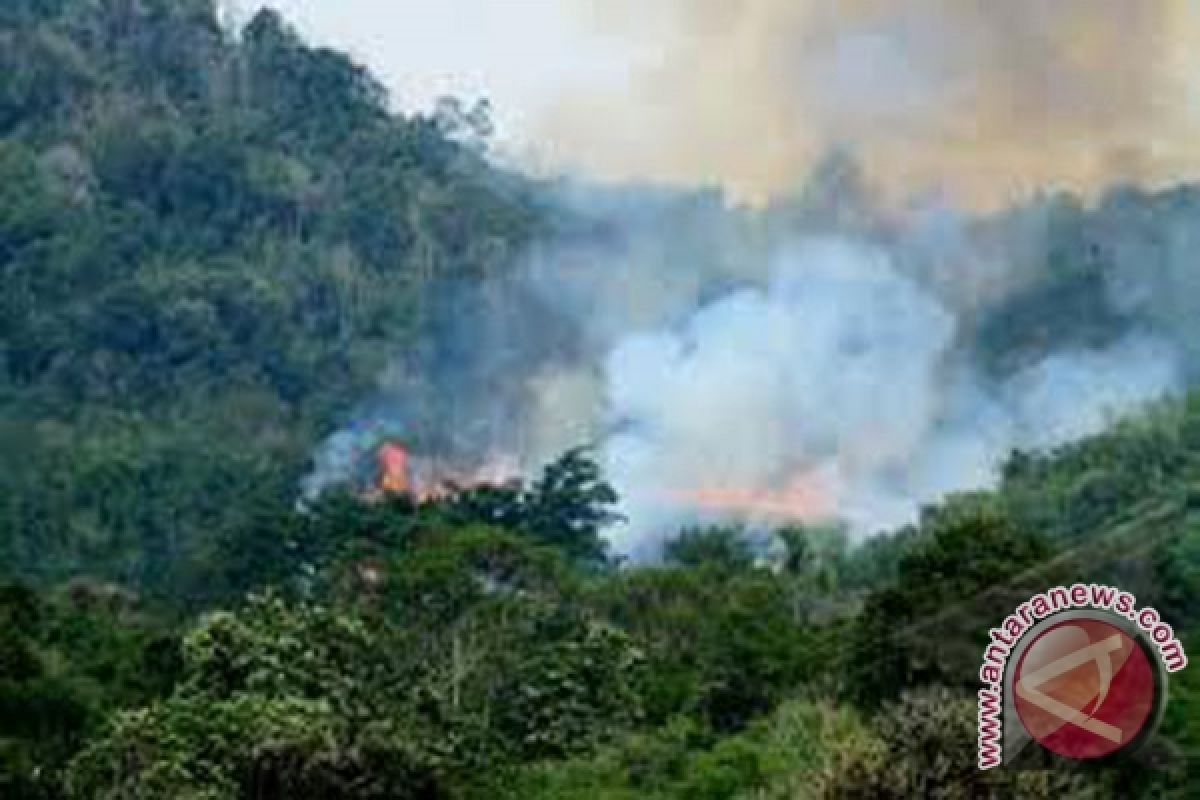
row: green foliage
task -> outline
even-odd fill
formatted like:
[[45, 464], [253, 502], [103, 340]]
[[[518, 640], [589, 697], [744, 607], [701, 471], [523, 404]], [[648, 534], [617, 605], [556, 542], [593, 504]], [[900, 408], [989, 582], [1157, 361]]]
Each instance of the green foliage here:
[[[334, 606], [289, 602], [277, 595], [255, 596], [242, 611], [210, 613], [186, 636], [184, 676], [171, 697], [138, 711], [125, 712], [73, 762], [69, 782], [76, 797], [124, 797], [136, 787], [140, 797], [212, 796], [217, 797], [437, 797], [475, 784], [508, 764], [581, 752], [624, 732], [639, 720], [642, 656], [628, 635], [569, 601], [561, 557], [522, 538], [484, 529], [424, 531], [384, 562], [346, 561], [352, 581], [342, 585], [343, 601]], [[368, 580], [362, 571], [367, 565], [379, 572]]]
[[435, 781], [436, 753], [427, 752], [405, 725], [406, 721], [387, 701], [396, 693], [381, 678], [403, 679], [388, 660], [403, 647], [385, 647], [380, 635], [359, 619], [316, 606], [289, 606], [276, 596], [255, 597], [240, 615], [221, 612], [209, 615], [185, 638], [185, 678], [172, 696], [144, 709], [117, 714], [103, 738], [95, 740], [72, 764], [67, 783], [75, 797], [101, 797], [408, 797], [406, 787]]
[[623, 573], [593, 588], [591, 602], [643, 643], [649, 668], [645, 702], [649, 718], [660, 722], [680, 713], [697, 714], [711, 728], [724, 731], [739, 729], [756, 716], [770, 709], [800, 683], [819, 685], [826, 675], [836, 634], [832, 627], [818, 628], [797, 608], [795, 578], [764, 568], [745, 567], [732, 573], [725, 564], [707, 563], [695, 568], [644, 568]]
[[76, 582], [64, 595], [44, 599], [28, 589], [11, 586], [0, 588], [0, 790], [6, 798], [53, 798], [65, 763], [102, 724], [105, 716], [118, 708], [142, 703], [168, 692], [179, 672], [178, 641], [158, 626], [136, 616], [123, 595], [115, 588]]
[[516, 485], [470, 489], [454, 494], [446, 505], [447, 518], [459, 524], [478, 522], [524, 532], [538, 541], [558, 548], [571, 559], [580, 563], [596, 566], [604, 563], [606, 544], [599, 534], [603, 528], [620, 518], [613, 510], [618, 499], [614, 490], [604, 479], [587, 449], [572, 449], [546, 466], [530, 487]]
[[572, 578], [558, 554], [545, 547], [531, 546], [527, 538], [493, 529], [478, 527], [420, 530], [393, 558], [382, 577], [384, 600], [398, 612], [434, 628], [449, 624], [491, 598], [500, 598], [520, 593], [560, 596], [567, 592]]
[[[1172, 677], [1170, 705], [1148, 764], [1110, 764], [1084, 775], [1050, 769], [982, 775], [974, 771], [972, 685], [985, 632], [1030, 593], [1073, 579], [1113, 581], [1159, 607], [1191, 645], [1200, 629], [1200, 394], [1051, 453], [1013, 453], [998, 491], [952, 498], [925, 512], [917, 525], [850, 549], [839, 528], [789, 527], [753, 546], [740, 530], [692, 529], [667, 545], [663, 565], [614, 564], [603, 543], [618, 499], [587, 450], [568, 451], [530, 484], [463, 490], [432, 502], [334, 492], [295, 504], [314, 445], [361, 399], [389, 360], [417, 398], [447, 400], [426, 362], [462, 356], [437, 336], [454, 289], [487, 284], [553, 220], [533, 184], [485, 161], [490, 107], [445, 100], [429, 118], [392, 113], [378, 81], [341, 53], [307, 46], [274, 11], [259, 12], [238, 38], [220, 28], [212, 0], [8, 0], [0, 6], [0, 575], [33, 585], [0, 589], [0, 796], [7, 798], [257, 798], [704, 798], [905, 797], [1196, 796], [1186, 757], [1200, 744], [1195, 670]], [[1118, 192], [1092, 210], [1058, 196], [1025, 211], [1048, 243], [1030, 281], [971, 319], [961, 334], [993, 373], [1019, 371], [1055, 344], [1102, 345], [1141, 325], [1179, 325], [1189, 306], [1132, 300], [1116, 314], [1106, 296], [1110, 272], [1129, 257], [1105, 233], [1120, 226], [1147, 269], [1166, 270], [1182, 246], [1155, 219], [1190, 223], [1200, 194], [1187, 188], [1153, 194]], [[794, 210], [834, 228], [875, 235], [854, 163], [832, 158]], [[786, 206], [764, 216], [764, 225], [789, 224]]]
[[722, 570], [742, 570], [750, 567], [755, 559], [753, 549], [741, 530], [720, 528], [686, 530], [664, 546], [663, 561], [687, 567], [709, 566]]
[[897, 583], [877, 589], [867, 597], [861, 616], [855, 624], [845, 666], [850, 695], [869, 706], [896, 695], [902, 688], [937, 683], [967, 687], [977, 681], [978, 657], [990, 628], [1003, 620], [1019, 600], [1045, 588], [1043, 576], [1030, 576], [1027, 571], [1047, 563], [1054, 548], [1043, 538], [1016, 527], [994, 497], [967, 495], [952, 499], [943, 507], [926, 511], [920, 534], [913, 537], [898, 565]]
[[741, 733], [720, 739], [682, 716], [673, 719], [654, 734], [631, 736], [585, 760], [538, 764], [521, 772], [504, 793], [503, 797], [564, 800], [645, 798], [658, 800], [702, 798], [706, 800], [758, 800], [818, 798], [823, 796], [834, 767], [865, 749], [879, 748], [863, 722], [854, 713], [804, 701], [788, 701]]
[[315, 442], [371, 387], [387, 358], [417, 359], [409, 345], [430, 322], [421, 313], [449, 282], [485, 275], [512, 260], [539, 222], [524, 181], [498, 172], [430, 119], [390, 113], [382, 89], [362, 68], [335, 51], [307, 47], [274, 12], [259, 13], [239, 39], [221, 30], [212, 1], [21, 0], [0, 17], [0, 278], [0, 419], [0, 573], [51, 583], [85, 570], [187, 609], [237, 597], [215, 569], [212, 542], [231, 542], [264, 516], [286, 517]]
[[387, 619], [396, 620], [421, 641], [418, 665], [426, 691], [423, 702], [429, 719], [450, 726], [456, 738], [474, 737], [474, 746], [462, 745], [476, 754], [491, 752], [495, 758], [519, 760], [577, 752], [604, 741], [641, 719], [643, 656], [634, 639], [579, 604], [577, 584], [559, 552], [521, 536], [483, 528], [439, 529], [421, 532], [381, 568], [377, 603]]
[[933, 687], [906, 694], [881, 712], [872, 727], [879, 739], [879, 746], [865, 749], [842, 761], [834, 773], [826, 796], [832, 798], [901, 798], [924, 797], [953, 798], [1077, 798], [1109, 796], [1107, 789], [1083, 774], [1074, 774], [1071, 769], [996, 770], [984, 771], [975, 768], [977, 710], [974, 697], [953, 693], [943, 688]]

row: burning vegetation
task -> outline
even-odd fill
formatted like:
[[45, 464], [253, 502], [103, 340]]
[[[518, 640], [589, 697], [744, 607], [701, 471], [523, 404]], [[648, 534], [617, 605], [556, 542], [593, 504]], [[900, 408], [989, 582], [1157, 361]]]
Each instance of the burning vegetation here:
[[516, 466], [503, 458], [490, 458], [473, 468], [457, 467], [436, 458], [412, 456], [408, 448], [396, 441], [385, 441], [375, 449], [376, 472], [368, 495], [405, 494], [420, 502], [438, 499], [467, 489], [509, 486], [518, 480]]
[[377, 452], [378, 469], [377, 488], [384, 493], [415, 493], [410, 468], [410, 461], [408, 451], [402, 446], [396, 443], [388, 442], [380, 446]]
[[[732, 485], [706, 484], [663, 490], [661, 499], [664, 506], [685, 508], [703, 515], [778, 523], [828, 520], [836, 516], [837, 510], [833, 492], [818, 475], [805, 473], [797, 475], [778, 488], [764, 489]], [[418, 502], [435, 500], [468, 490], [482, 488], [513, 487], [520, 483], [517, 467], [510, 459], [493, 457], [472, 469], [457, 468], [435, 458], [413, 456], [407, 447], [395, 440], [387, 440], [374, 450], [376, 469], [366, 496], [377, 499], [388, 495], [408, 495]]]
[[830, 519], [836, 516], [837, 511], [832, 493], [817, 477], [801, 473], [784, 486], [774, 489], [760, 489], [737, 486], [725, 486], [711, 485], [672, 490], [665, 493], [666, 498], [671, 504], [684, 506], [700, 511], [721, 515], [780, 521], [809, 521]]

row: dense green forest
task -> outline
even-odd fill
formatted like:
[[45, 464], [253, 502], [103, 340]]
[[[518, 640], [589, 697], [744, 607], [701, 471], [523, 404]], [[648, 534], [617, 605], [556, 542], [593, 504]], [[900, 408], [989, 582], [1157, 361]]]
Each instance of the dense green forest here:
[[215, 589], [211, 548], [248, 527], [255, 514], [273, 515], [290, 506], [314, 444], [335, 418], [369, 389], [389, 357], [421, 329], [426, 296], [442, 284], [495, 269], [539, 224], [527, 186], [486, 167], [475, 151], [452, 140], [454, 118], [399, 118], [385, 112], [383, 91], [364, 71], [337, 53], [306, 48], [274, 13], [260, 14], [235, 43], [218, 27], [209, 2], [19, 2], [0, 10], [0, 193], [4, 288], [0, 323], [0, 455], [2, 559], [14, 572], [52, 582], [85, 571], [193, 606], [212, 598]]
[[[418, 504], [403, 495], [376, 500], [333, 491], [300, 509], [296, 497], [316, 444], [334, 428], [398, 352], [415, 364], [427, 357], [442, 293], [502, 271], [537, 236], [571, 226], [534, 181], [497, 169], [484, 156], [485, 108], [408, 116], [390, 110], [382, 87], [343, 54], [306, 46], [275, 13], [261, 12], [237, 36], [221, 28], [210, 0], [6, 0], [0, 8], [0, 783], [3, 799], [663, 798], [1195, 796], [1200, 784], [1190, 760], [1200, 746], [1200, 687], [1193, 669], [1172, 677], [1166, 718], [1150, 748], [1127, 760], [1074, 770], [1042, 763], [1020, 772], [975, 770], [975, 679], [985, 634], [1022, 596], [1074, 579], [1119, 583], [1169, 618], [1187, 647], [1200, 644], [1200, 396], [1166, 402], [1105, 433], [1049, 453], [1013, 453], [997, 490], [955, 496], [924, 511], [918, 524], [854, 547], [839, 526], [782, 528], [765, 551], [732, 527], [680, 531], [658, 565], [621, 566], [602, 539], [618, 500], [586, 449], [568, 452], [527, 485], [474, 489]], [[1147, 227], [1152, 214], [1192, 214], [1195, 191], [1120, 194], [1092, 215], [1066, 202], [1044, 277], [971, 332], [998, 369], [1052, 337], [1093, 341], [1138, 323], [1139, 308], [1114, 319], [1095, 298], [1098, 252], [1086, 233], [1113, 224]]]

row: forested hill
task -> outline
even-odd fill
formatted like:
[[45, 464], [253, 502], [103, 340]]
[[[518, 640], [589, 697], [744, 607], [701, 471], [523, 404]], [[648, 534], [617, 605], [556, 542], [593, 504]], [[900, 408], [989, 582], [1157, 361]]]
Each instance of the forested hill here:
[[[1200, 684], [1195, 666], [1171, 677], [1166, 715], [1150, 746], [1135, 756], [1080, 769], [1031, 757], [1026, 770], [975, 770], [975, 689], [985, 633], [1031, 593], [1078, 580], [1116, 583], [1159, 609], [1196, 659], [1200, 644], [1200, 396], [1167, 401], [1106, 432], [1048, 453], [1012, 453], [996, 490], [955, 496], [924, 510], [917, 524], [853, 547], [837, 525], [783, 527], [764, 551], [733, 527], [683, 531], [665, 546], [662, 564], [618, 565], [601, 537], [619, 499], [586, 450], [567, 452], [530, 483], [466, 490], [428, 501], [331, 491], [298, 509], [297, 491], [317, 443], [370, 391], [386, 362], [420, 355], [445, 288], [504, 270], [532, 242], [564, 222], [537, 185], [488, 165], [486, 108], [446, 105], [430, 117], [397, 114], [372, 76], [341, 54], [305, 45], [275, 13], [261, 13], [236, 35], [220, 27], [212, 0], [0, 0], [0, 797], [4, 800], [788, 800], [795, 798], [1196, 797], [1200, 791]], [[961, 331], [988, 368], [1002, 374], [1034, 360], [1056, 342], [1100, 344], [1127, 330], [1192, 331], [1190, 251], [1200, 192], [1185, 188], [1154, 194], [1119, 192], [1092, 210], [1067, 197], [984, 225], [1020, 225], [1023, 213], [1049, 222], [1050, 245], [1028, 257], [1029, 282]], [[1119, 265], [1151, 280], [1114, 315], [1103, 279]], [[722, 204], [702, 196], [684, 215], [706, 228]], [[787, 207], [767, 209], [765, 226], [793, 224]], [[673, 231], [669, 211], [638, 223]], [[619, 190], [611, 216], [631, 215]]]
[[219, 26], [212, 0], [5, 0], [0, 12], [0, 571], [47, 583], [83, 571], [189, 604], [212, 587], [210, 549], [258, 515], [289, 508], [314, 445], [366, 393], [386, 361], [407, 348], [422, 324], [423, 297], [441, 283], [498, 269], [526, 241], [540, 220], [524, 182], [485, 165], [476, 145], [487, 118], [450, 106], [434, 117], [391, 114], [382, 88], [365, 70], [337, 52], [306, 46], [274, 12], [260, 12], [237, 38]]

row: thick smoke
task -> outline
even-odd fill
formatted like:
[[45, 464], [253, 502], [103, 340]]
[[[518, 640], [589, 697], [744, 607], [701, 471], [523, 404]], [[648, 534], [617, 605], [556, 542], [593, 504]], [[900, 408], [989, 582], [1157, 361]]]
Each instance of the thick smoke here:
[[940, 386], [954, 336], [954, 319], [935, 299], [895, 271], [886, 252], [843, 240], [801, 241], [774, 255], [772, 272], [764, 287], [738, 290], [697, 310], [679, 329], [634, 334], [618, 343], [605, 363], [608, 406], [616, 432], [604, 445], [607, 470], [629, 499], [634, 541], [650, 527], [666, 528], [690, 512], [680, 490], [784, 492], [799, 479], [810, 483], [816, 507], [798, 507], [797, 514], [839, 513], [866, 522], [894, 522], [873, 495], [908, 465], [930, 437], [944, 401]]
[[[547, 429], [587, 408], [605, 468], [625, 500], [630, 525], [613, 533], [618, 550], [645, 555], [682, 524], [732, 518], [754, 523], [776, 521], [790, 512], [802, 519], [836, 515], [863, 534], [910, 522], [918, 505], [956, 490], [993, 484], [999, 464], [1015, 448], [1045, 448], [1099, 431], [1120, 415], [1179, 387], [1182, 376], [1177, 346], [1152, 333], [1130, 332], [1099, 348], [1052, 348], [1008, 374], [992, 375], [975, 362], [959, 311], [947, 300], [953, 287], [924, 284], [902, 269], [906, 247], [842, 235], [788, 239], [771, 249], [765, 279], [724, 293], [658, 325], [630, 329], [609, 342], [596, 365], [558, 368], [585, 386], [584, 372], [599, 375], [590, 384], [602, 396], [563, 408], [534, 403], [536, 424]], [[588, 317], [611, 318], [615, 310], [594, 305]], [[731, 506], [712, 508], [709, 497], [732, 498]]]
[[[798, 498], [794, 512], [803, 517], [837, 514], [862, 533], [910, 522], [917, 502], [931, 500], [950, 491], [990, 484], [999, 461], [1013, 449], [1050, 446], [1099, 430], [1117, 415], [1177, 386], [1178, 374], [1172, 347], [1135, 336], [1095, 352], [1057, 352], [1003, 380], [987, 379], [956, 348], [957, 319], [933, 295], [899, 273], [887, 251], [842, 239], [803, 241], [778, 252], [766, 287], [739, 291], [697, 310], [681, 329], [633, 334], [617, 345], [605, 363], [608, 410], [615, 431], [604, 443], [607, 470], [627, 498], [632, 525], [621, 547], [638, 550], [645, 535], [665, 531], [694, 514], [685, 501], [672, 503], [680, 490], [695, 487], [757, 493], [758, 502], [787, 494], [798, 479], [807, 482], [814, 497]], [[753, 521], [754, 503], [740, 510]]]
[[[589, 5], [599, 29], [638, 40], [652, 56], [619, 97], [590, 92], [565, 102], [550, 124], [549, 141], [569, 141], [592, 171], [722, 184], [739, 197], [776, 198], [753, 209], [729, 206], [721, 193], [565, 183], [549, 190], [565, 222], [560, 233], [536, 244], [518, 266], [479, 285], [448, 287], [436, 294], [433, 329], [383, 377], [378, 396], [320, 450], [306, 492], [349, 478], [381, 435], [401, 435], [416, 453], [466, 472], [506, 459], [527, 475], [571, 446], [592, 444], [624, 501], [630, 524], [611, 533], [619, 551], [648, 556], [682, 524], [730, 517], [755, 523], [835, 514], [862, 535], [909, 521], [920, 504], [957, 489], [989, 485], [1011, 449], [1050, 447], [1099, 430], [1124, 413], [1200, 378], [1200, 192], [1186, 188], [1154, 195], [1107, 189], [1115, 179], [1176, 179], [1198, 164], [1190, 71], [1197, 11], [1186, 0], [944, 0], [823, 2], [692, 0], [665, 3], [637, 30], [621, 27], [622, 2]], [[1041, 191], [1065, 185], [1093, 191], [1086, 202]], [[816, 165], [814, 158], [832, 147], [852, 149]], [[916, 189], [946, 189], [912, 205]]]
[[1196, 377], [1200, 299], [1191, 245], [1200, 235], [1200, 195], [1115, 193], [1093, 210], [1056, 196], [996, 215], [975, 218], [942, 206], [885, 211], [847, 156], [830, 158], [797, 195], [758, 212], [728, 207], [719, 194], [564, 186], [555, 199], [573, 223], [559, 237], [538, 244], [516, 269], [486, 284], [448, 290], [431, 350], [392, 369], [371, 405], [321, 449], [309, 491], [345, 478], [383, 432], [403, 437], [417, 452], [474, 469], [505, 458], [526, 475], [573, 445], [593, 444], [630, 522], [609, 532], [618, 551], [647, 558], [682, 525], [723, 519], [766, 525], [792, 518], [841, 518], [860, 536], [909, 522], [920, 505], [955, 490], [988, 486], [1011, 450], [1051, 447], [1100, 430], [1150, 400], [1178, 390]]
[[562, 156], [592, 174], [720, 184], [757, 201], [791, 188], [828, 146], [852, 144], [874, 174], [900, 195], [925, 187], [948, 191], [960, 202], [997, 207], [1048, 185], [1093, 190], [1117, 180], [1171, 181], [1200, 170], [1194, 143], [1199, 132], [1196, 43], [1200, 10], [1191, 0], [844, 0], [663, 0], [648, 19], [644, 3], [579, 1], [580, 10], [598, 32], [626, 41], [641, 56], [631, 64], [628, 84], [611, 92], [572, 92], [544, 121], [540, 139], [561, 143]]

